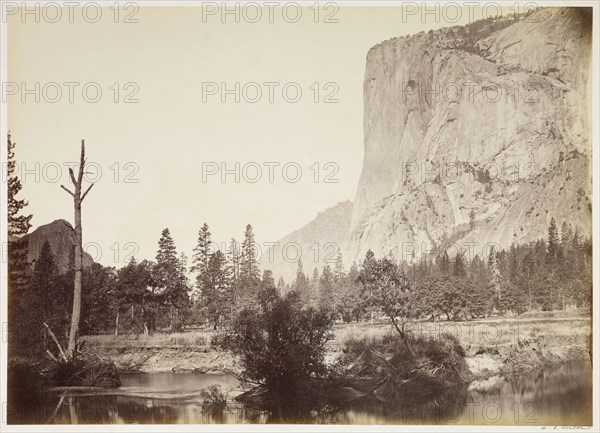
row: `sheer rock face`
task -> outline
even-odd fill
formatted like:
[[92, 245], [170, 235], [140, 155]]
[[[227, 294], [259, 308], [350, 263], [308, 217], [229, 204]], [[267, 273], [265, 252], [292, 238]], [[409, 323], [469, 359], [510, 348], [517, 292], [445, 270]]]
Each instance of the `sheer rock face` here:
[[[323, 243], [336, 242], [342, 251], [345, 266], [361, 262], [369, 248], [379, 257], [386, 256], [410, 261], [428, 253], [464, 251], [469, 257], [487, 255], [491, 246], [508, 247], [514, 242], [525, 242], [546, 238], [550, 219], [571, 222], [584, 236], [591, 236], [591, 10], [579, 8], [544, 8], [524, 17], [474, 23], [385, 41], [372, 48], [367, 55], [364, 82], [364, 162], [355, 201], [339, 205], [320, 214], [313, 222], [284, 238], [281, 245], [296, 241], [301, 247], [305, 273], [311, 275], [313, 267], [323, 268]], [[295, 278], [296, 265], [275, 252], [271, 261], [266, 258], [272, 252], [263, 252], [261, 265], [290, 282]], [[315, 263], [312, 248], [318, 242], [321, 246], [319, 263]]]
[[513, 242], [525, 242], [545, 237], [550, 218], [554, 216], [559, 226], [565, 219], [587, 236], [591, 235], [591, 16], [590, 10], [571, 8], [549, 8], [539, 10], [520, 20], [485, 21], [386, 41], [372, 48], [367, 55], [364, 83], [364, 133], [365, 147], [363, 168], [353, 208], [347, 263], [362, 258], [369, 248], [378, 256], [387, 255], [408, 260], [425, 251], [434, 252], [441, 248], [460, 248], [472, 254], [484, 254], [490, 243], [508, 248]]
[[[21, 238], [28, 243], [28, 262], [33, 266], [35, 261], [39, 256], [45, 242], [48, 241], [60, 274], [68, 271], [74, 256], [74, 250], [76, 243], [75, 233], [70, 223], [65, 220], [59, 219], [45, 225], [40, 226], [35, 230]], [[93, 265], [93, 259], [88, 253], [84, 252], [83, 257], [83, 266], [86, 267]]]

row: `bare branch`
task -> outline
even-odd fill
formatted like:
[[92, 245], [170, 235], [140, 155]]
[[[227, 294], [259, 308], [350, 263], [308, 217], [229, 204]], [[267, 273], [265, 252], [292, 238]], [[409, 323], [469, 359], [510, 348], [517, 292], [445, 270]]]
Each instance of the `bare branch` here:
[[69, 173], [71, 180], [74, 186], [75, 184], [76, 186], [76, 181], [74, 175], [73, 169], [71, 168], [69, 168]]
[[81, 141], [81, 145], [80, 164], [78, 178], [79, 185], [81, 185], [81, 181], [82, 181], [85, 164], [85, 146], [83, 138]]
[[72, 192], [67, 188], [63, 185], [62, 184], [59, 186], [72, 196], [74, 196], [74, 193]]
[[84, 193], [81, 198], [81, 201], [83, 201], [86, 196], [91, 189], [94, 185], [94, 183], [92, 183], [87, 189]]

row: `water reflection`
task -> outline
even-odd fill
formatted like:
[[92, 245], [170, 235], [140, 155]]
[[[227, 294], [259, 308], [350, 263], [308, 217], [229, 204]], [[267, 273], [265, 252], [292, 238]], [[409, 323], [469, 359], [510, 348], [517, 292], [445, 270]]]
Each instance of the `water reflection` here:
[[[9, 424], [55, 423], [59, 424], [152, 423], [168, 424], [175, 423], [293, 423], [390, 424], [537, 425], [590, 425], [592, 420], [592, 398], [591, 369], [589, 364], [570, 364], [555, 369], [538, 371], [526, 375], [507, 377], [495, 377], [438, 395], [435, 399], [422, 404], [416, 404], [405, 401], [385, 402], [369, 397], [338, 404], [309, 407], [293, 400], [275, 407], [258, 408], [232, 401], [242, 390], [235, 378], [225, 375], [161, 374], [122, 375], [123, 386], [117, 390], [88, 392], [52, 393], [13, 396], [7, 412]], [[200, 391], [213, 384], [219, 384], [231, 402], [223, 406], [205, 405]]]

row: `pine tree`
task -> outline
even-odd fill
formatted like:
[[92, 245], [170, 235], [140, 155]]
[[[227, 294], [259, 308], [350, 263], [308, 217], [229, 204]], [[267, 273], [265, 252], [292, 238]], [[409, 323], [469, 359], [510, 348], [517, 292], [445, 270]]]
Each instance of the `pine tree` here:
[[177, 254], [175, 244], [167, 227], [162, 232], [156, 257], [156, 268], [155, 270], [156, 280], [158, 284], [162, 289], [167, 290], [171, 289], [176, 286], [179, 281], [179, 275], [180, 263]]
[[307, 275], [304, 273], [302, 261], [299, 259], [297, 263], [297, 268], [295, 280], [293, 282], [292, 286], [292, 290], [296, 291], [299, 295], [301, 300], [306, 304], [310, 303], [311, 298], [310, 293], [309, 281]]
[[187, 269], [188, 259], [186, 254], [182, 251], [179, 256], [178, 263], [178, 271], [179, 277], [182, 283], [189, 295], [191, 295], [192, 288], [190, 287]]
[[192, 299], [197, 300], [202, 290], [202, 283], [204, 280], [204, 275], [207, 271], [211, 252], [212, 241], [211, 240], [211, 234], [208, 226], [205, 222], [198, 233], [197, 243], [193, 251], [192, 260], [192, 264], [190, 271], [196, 273], [196, 278], [194, 290], [192, 294]]
[[560, 245], [559, 247], [559, 240], [558, 231], [554, 217], [552, 217], [548, 229], [548, 254], [550, 261], [555, 261], [558, 257]]
[[348, 296], [348, 302], [352, 304], [351, 313], [356, 322], [359, 322], [362, 317], [365, 313], [366, 309], [366, 305], [365, 301], [360, 292], [361, 288], [360, 284], [358, 280], [359, 276], [359, 271], [356, 262], [353, 263], [348, 274], [348, 291], [346, 296]]
[[243, 297], [253, 297], [257, 292], [260, 282], [260, 272], [257, 259], [257, 248], [254, 237], [252, 226], [248, 223], [244, 236], [244, 240], [242, 244], [242, 248], [240, 262], [240, 288]]
[[[339, 312], [346, 321], [351, 321], [351, 314], [344, 306], [343, 300], [347, 286], [347, 276], [344, 270], [343, 259], [341, 252], [338, 252], [333, 273], [333, 303], [332, 307]], [[345, 306], [348, 307], [347, 303]]]
[[267, 269], [268, 270], [264, 270], [261, 282], [261, 289], [266, 290], [276, 289], [275, 283], [272, 271]]
[[323, 268], [319, 282], [319, 291], [318, 295], [319, 303], [322, 307], [332, 308], [333, 310], [334, 304], [334, 291], [335, 277], [328, 264]]
[[443, 274], [449, 274], [450, 272], [450, 259], [448, 255], [447, 251], [444, 251], [440, 258], [438, 259], [439, 265], [438, 264], [439, 271]]
[[565, 221], [564, 220], [561, 226], [561, 245], [563, 248], [569, 248], [570, 246], [573, 235], [573, 229], [571, 224], [569, 224]]
[[159, 249], [156, 256], [156, 265], [154, 269], [156, 283], [160, 290], [161, 294], [165, 301], [169, 316], [169, 326], [173, 329], [179, 329], [182, 325], [183, 313], [187, 305], [188, 300], [187, 289], [182, 278], [181, 271], [181, 264], [178, 258], [175, 244], [171, 236], [168, 228], [165, 228], [159, 241]]
[[[29, 329], [34, 331], [33, 334], [32, 342], [44, 340], [43, 350], [54, 349], [46, 337], [47, 335], [44, 328], [44, 323], [46, 323], [53, 329], [58, 331], [59, 327], [63, 325], [65, 317], [56, 317], [57, 307], [62, 299], [58, 297], [57, 285], [58, 269], [48, 241], [45, 241], [43, 245], [39, 256], [35, 263], [28, 296], [29, 299], [27, 315], [28, 317]], [[61, 331], [57, 335], [64, 335]]]
[[11, 140], [10, 131], [7, 136], [7, 228], [8, 236], [7, 255], [8, 309], [8, 320], [10, 333], [9, 344], [9, 353], [15, 353], [28, 348], [24, 347], [33, 343], [25, 334], [18, 332], [22, 329], [27, 329], [28, 323], [27, 289], [28, 285], [27, 270], [29, 266], [27, 260], [27, 243], [16, 238], [27, 234], [30, 228], [32, 215], [21, 215], [28, 202], [17, 197], [23, 186], [15, 172], [16, 163], [14, 150], [16, 145]]
[[279, 294], [279, 296], [283, 296], [285, 294], [286, 290], [286, 285], [284, 280], [282, 276], [278, 279], [277, 286], [277, 290]]
[[466, 276], [466, 268], [463, 256], [459, 253], [457, 253], [455, 257], [453, 272], [454, 277], [462, 278]]
[[313, 271], [312, 276], [309, 280], [308, 285], [308, 290], [309, 294], [308, 299], [308, 305], [313, 307], [317, 306], [319, 287], [320, 274], [318, 268], [314, 267]]
[[213, 324], [214, 330], [220, 325], [222, 318], [229, 316], [231, 306], [229, 285], [226, 273], [226, 256], [218, 249], [215, 253], [211, 254], [206, 272], [204, 274], [204, 280], [202, 286], [202, 302], [209, 319]]
[[22, 236], [28, 233], [31, 226], [31, 222], [32, 215], [20, 215], [21, 211], [29, 204], [25, 199], [17, 199], [17, 196], [22, 189], [22, 185], [19, 178], [15, 173], [16, 164], [14, 151], [16, 144], [11, 142], [11, 135], [9, 131], [7, 138], [7, 198], [8, 236]]
[[227, 254], [227, 275], [229, 279], [229, 285], [231, 292], [231, 301], [235, 306], [236, 310], [239, 306], [239, 301], [240, 295], [239, 291], [240, 269], [240, 256], [239, 245], [236, 240], [232, 237]]
[[334, 280], [338, 283], [342, 282], [345, 276], [344, 268], [343, 263], [343, 257], [341, 252], [338, 252], [336, 259], [336, 261], [334, 271]]
[[498, 264], [497, 255], [494, 247], [491, 247], [488, 259], [488, 264], [490, 276], [490, 290], [493, 294], [494, 298], [494, 306], [498, 309], [500, 309], [501, 302], [502, 298], [501, 281], [501, 276]]

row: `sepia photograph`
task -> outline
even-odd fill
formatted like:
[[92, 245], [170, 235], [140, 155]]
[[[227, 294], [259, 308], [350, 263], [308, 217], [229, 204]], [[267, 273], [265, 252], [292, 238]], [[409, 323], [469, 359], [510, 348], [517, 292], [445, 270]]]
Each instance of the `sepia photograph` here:
[[1, 1], [0, 29], [1, 147], [0, 390], [2, 432], [116, 431], [316, 431], [322, 432], [599, 430], [598, 262], [599, 86], [599, 4], [595, 1], [173, 1]]

